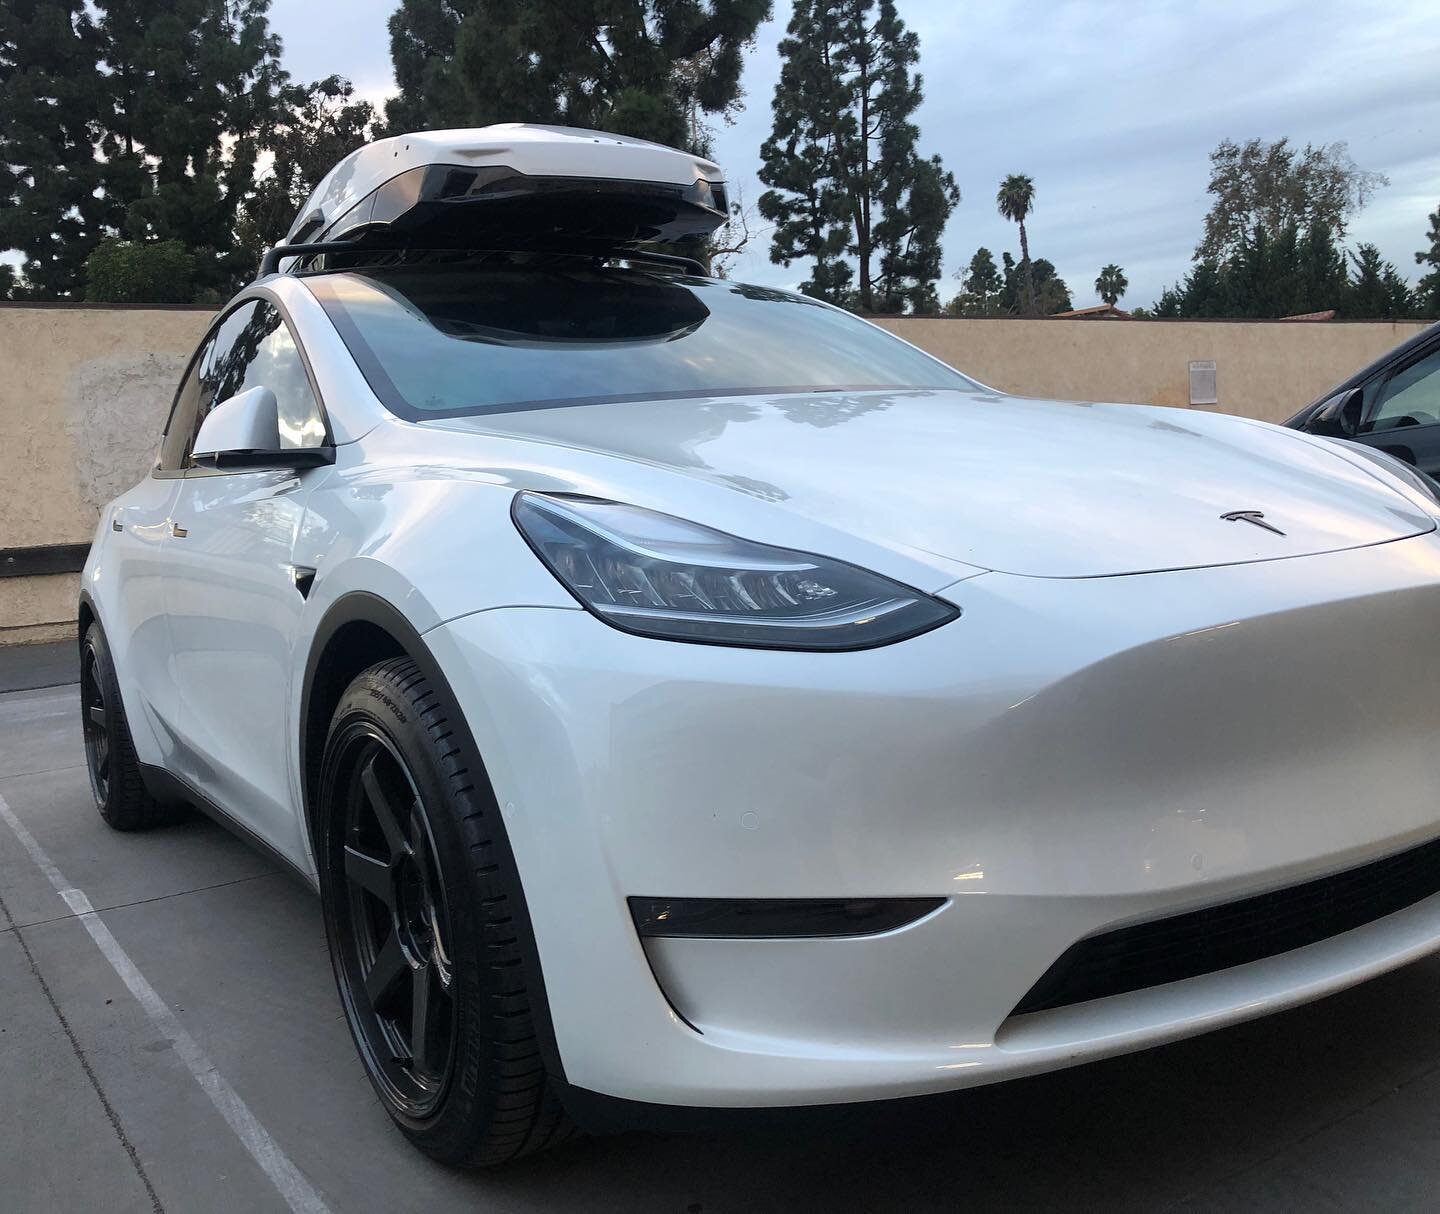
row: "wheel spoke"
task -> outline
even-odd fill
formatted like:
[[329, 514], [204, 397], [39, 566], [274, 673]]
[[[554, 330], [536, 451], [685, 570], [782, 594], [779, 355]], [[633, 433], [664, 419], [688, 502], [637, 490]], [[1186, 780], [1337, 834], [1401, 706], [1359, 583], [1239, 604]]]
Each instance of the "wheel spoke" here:
[[394, 887], [390, 865], [384, 860], [371, 856], [352, 847], [345, 846], [345, 872], [347, 879], [378, 899], [393, 911], [395, 903]]
[[420, 800], [418, 798], [412, 803], [408, 826], [411, 851], [419, 868], [422, 880], [427, 890], [434, 891], [438, 875], [434, 868], [431, 848], [429, 844], [427, 829]]
[[413, 1066], [418, 1072], [433, 1073], [435, 1028], [438, 1020], [438, 1008], [434, 998], [435, 966], [428, 962], [413, 971], [412, 984], [412, 1004], [410, 1046]]
[[103, 706], [99, 705], [95, 705], [88, 708], [88, 716], [90, 723], [103, 731], [106, 727], [106, 716]]
[[365, 979], [366, 993], [373, 1009], [380, 1012], [393, 997], [402, 977], [409, 968], [397, 934], [392, 931], [377, 956]]
[[369, 803], [384, 836], [391, 860], [406, 853], [407, 843], [390, 798], [381, 784], [376, 771], [377, 755], [367, 762], [361, 772], [361, 783]]

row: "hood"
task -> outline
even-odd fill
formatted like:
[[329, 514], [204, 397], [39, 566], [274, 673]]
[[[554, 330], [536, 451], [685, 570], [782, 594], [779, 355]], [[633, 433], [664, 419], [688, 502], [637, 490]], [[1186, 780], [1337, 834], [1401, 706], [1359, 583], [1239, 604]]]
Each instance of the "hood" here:
[[[1141, 406], [1060, 402], [951, 391], [864, 391], [594, 404], [438, 419], [425, 427], [512, 437], [633, 461], [720, 485], [878, 544], [915, 549], [980, 568], [1031, 576], [1089, 577], [1270, 560], [1382, 543], [1433, 530], [1435, 519], [1380, 474], [1292, 431], [1219, 415]], [[1223, 515], [1259, 511], [1268, 527]], [[724, 528], [723, 520], [699, 518], [693, 521]]]

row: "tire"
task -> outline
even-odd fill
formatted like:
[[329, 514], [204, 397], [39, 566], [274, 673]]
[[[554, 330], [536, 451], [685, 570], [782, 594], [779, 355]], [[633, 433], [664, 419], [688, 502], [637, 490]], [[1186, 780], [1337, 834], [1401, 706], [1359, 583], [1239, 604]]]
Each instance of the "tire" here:
[[361, 672], [344, 693], [332, 718], [321, 768], [318, 800], [320, 881], [327, 937], [342, 1005], [365, 1070], [388, 1114], [416, 1147], [445, 1164], [468, 1167], [494, 1166], [559, 1143], [574, 1135], [543, 1062], [535, 1022], [544, 1012], [543, 984], [521, 945], [529, 930], [524, 898], [504, 827], [483, 771], [472, 770], [458, 741], [465, 727], [445, 690], [432, 685], [412, 661], [399, 657]]
[[97, 809], [105, 822], [116, 830], [133, 831], [169, 824], [185, 814], [183, 808], [157, 803], [146, 790], [123, 705], [114, 665], [102, 627], [92, 622], [81, 643], [81, 709], [88, 773]]

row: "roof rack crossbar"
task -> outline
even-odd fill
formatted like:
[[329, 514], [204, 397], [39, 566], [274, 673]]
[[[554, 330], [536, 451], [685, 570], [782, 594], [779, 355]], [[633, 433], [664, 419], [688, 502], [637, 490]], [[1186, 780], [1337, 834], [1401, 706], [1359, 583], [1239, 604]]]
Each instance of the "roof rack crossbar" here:
[[[711, 277], [710, 273], [699, 260], [685, 256], [642, 249], [627, 249], [614, 247], [554, 246], [533, 246], [529, 247], [503, 248], [433, 249], [428, 251], [531, 253], [583, 256], [643, 262], [681, 269], [700, 277]], [[279, 272], [281, 260], [335, 253], [365, 254], [399, 253], [425, 250], [427, 246], [395, 245], [377, 245], [352, 241], [323, 242], [276, 245], [263, 255], [258, 272], [260, 278]]]
[[371, 246], [368, 250], [352, 241], [340, 241], [293, 244], [283, 244], [272, 247], [262, 256], [257, 277], [264, 277], [278, 272], [280, 261], [285, 258], [331, 253], [373, 251], [401, 251], [397, 249], [382, 250]]

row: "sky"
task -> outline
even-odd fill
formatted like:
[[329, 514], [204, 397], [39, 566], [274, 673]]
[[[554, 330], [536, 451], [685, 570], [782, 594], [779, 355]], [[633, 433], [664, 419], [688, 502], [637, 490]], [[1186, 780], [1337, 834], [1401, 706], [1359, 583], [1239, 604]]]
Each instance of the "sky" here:
[[[898, 0], [899, 14], [919, 36], [925, 99], [917, 115], [922, 154], [940, 153], [964, 195], [946, 228], [944, 299], [960, 288], [952, 276], [980, 246], [1019, 253], [1016, 230], [995, 212], [994, 194], [1002, 176], [1019, 171], [1035, 179], [1036, 207], [1028, 225], [1032, 255], [1054, 261], [1079, 307], [1097, 302], [1092, 285], [1102, 265], [1118, 262], [1130, 281], [1125, 304], [1147, 305], [1186, 272], [1207, 208], [1208, 154], [1221, 139], [1290, 137], [1296, 144], [1346, 141], [1357, 164], [1391, 179], [1353, 223], [1347, 243], [1374, 242], [1412, 283], [1430, 212], [1440, 205], [1440, 10], [1433, 0]], [[296, 81], [345, 74], [363, 95], [378, 101], [393, 90], [386, 23], [398, 0], [272, 0], [271, 24], [285, 44], [284, 64]], [[770, 108], [790, 2], [776, 0], [774, 18], [760, 29], [744, 73], [745, 107], [735, 123], [715, 130], [715, 156], [748, 203], [759, 199], [759, 147], [770, 131]], [[799, 285], [809, 268], [771, 265], [762, 233], [731, 272], [734, 278], [781, 286]]]

